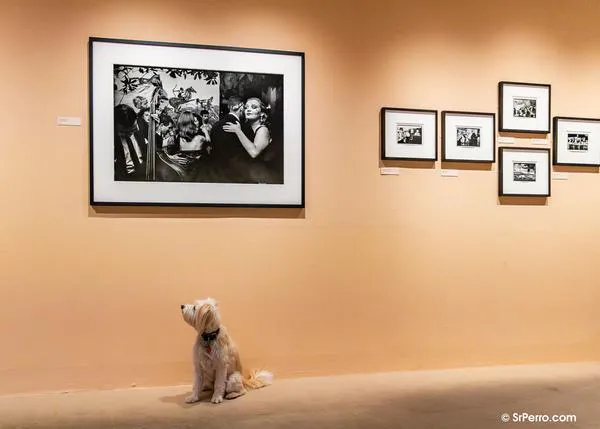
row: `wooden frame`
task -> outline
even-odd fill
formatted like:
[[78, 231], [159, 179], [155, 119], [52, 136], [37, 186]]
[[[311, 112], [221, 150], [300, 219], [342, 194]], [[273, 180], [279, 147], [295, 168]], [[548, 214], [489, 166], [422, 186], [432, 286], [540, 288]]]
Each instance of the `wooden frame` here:
[[551, 85], [535, 83], [501, 81], [498, 85], [499, 91], [498, 95], [499, 131], [505, 132], [544, 134], [550, 133], [551, 121]]
[[498, 175], [499, 181], [498, 196], [526, 196], [547, 197], [551, 195], [551, 172], [550, 149], [546, 148], [510, 147], [499, 147], [499, 164]]
[[[89, 42], [90, 155], [90, 205], [294, 207], [305, 207], [304, 104], [305, 53], [283, 51], [174, 43], [98, 38], [90, 37]], [[245, 111], [246, 118], [238, 122], [235, 116], [228, 116], [229, 100], [240, 118]], [[219, 123], [220, 118], [233, 125]]]
[[[438, 114], [437, 110], [399, 108], [389, 107], [382, 107], [380, 112], [381, 140], [381, 160], [404, 160], [433, 161], [437, 160], [437, 151], [438, 129], [437, 122]], [[402, 132], [402, 136], [397, 135]]]
[[576, 166], [591, 166], [596, 167], [600, 166], [600, 119], [590, 118], [564, 117], [553, 117], [553, 165]]
[[[442, 111], [442, 161], [457, 162], [491, 163], [495, 162], [496, 154], [496, 126], [495, 113], [456, 111]], [[453, 133], [448, 133], [451, 128]]]

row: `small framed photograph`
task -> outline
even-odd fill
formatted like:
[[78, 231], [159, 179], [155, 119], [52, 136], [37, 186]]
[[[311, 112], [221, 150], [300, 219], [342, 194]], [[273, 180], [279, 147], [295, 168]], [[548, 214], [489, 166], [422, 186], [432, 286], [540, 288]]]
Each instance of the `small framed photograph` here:
[[90, 154], [90, 205], [293, 207], [304, 207], [304, 53], [283, 51], [160, 42], [97, 38], [91, 37], [89, 41]]
[[437, 160], [437, 110], [409, 109], [386, 107], [381, 109], [381, 156], [383, 160]]
[[551, 185], [550, 184], [550, 149], [540, 148], [500, 147], [499, 152], [499, 196], [550, 196]]
[[469, 162], [494, 162], [496, 149], [495, 126], [495, 113], [490, 113], [447, 111], [442, 111], [442, 161]]
[[499, 132], [508, 132], [546, 134], [550, 133], [551, 103], [551, 86], [547, 84], [512, 82], [507, 82], [503, 81], [499, 83]]
[[553, 165], [581, 166], [600, 166], [600, 119], [561, 117], [554, 117], [553, 124]]

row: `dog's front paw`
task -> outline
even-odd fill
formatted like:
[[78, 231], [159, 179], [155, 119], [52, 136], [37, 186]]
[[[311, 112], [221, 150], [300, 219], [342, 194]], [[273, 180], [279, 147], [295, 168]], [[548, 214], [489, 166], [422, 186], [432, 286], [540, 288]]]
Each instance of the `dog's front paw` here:
[[199, 396], [200, 395], [192, 394], [185, 398], [185, 402], [189, 404], [192, 403], [198, 402], [199, 400]]
[[223, 396], [221, 395], [214, 395], [211, 400], [212, 403], [217, 404], [222, 403], [223, 401]]

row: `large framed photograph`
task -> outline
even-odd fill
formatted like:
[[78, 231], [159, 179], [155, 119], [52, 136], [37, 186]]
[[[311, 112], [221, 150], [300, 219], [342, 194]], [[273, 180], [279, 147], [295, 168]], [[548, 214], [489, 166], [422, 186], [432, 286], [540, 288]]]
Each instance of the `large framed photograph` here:
[[258, 207], [304, 207], [304, 53], [295, 52], [114, 39], [89, 38], [90, 153], [90, 205], [235, 206]]
[[600, 166], [600, 119], [565, 117], [554, 117], [553, 124], [553, 165], [581, 166]]
[[508, 82], [504, 81], [499, 83], [499, 132], [511, 132], [545, 134], [550, 133], [551, 103], [551, 85], [547, 84], [512, 82]]
[[551, 169], [550, 162], [550, 150], [546, 148], [501, 147], [499, 150], [499, 196], [550, 196], [551, 191], [550, 178]]
[[451, 111], [442, 111], [442, 161], [487, 163], [495, 161], [496, 146], [495, 119], [495, 113], [489, 113]]
[[380, 114], [381, 126], [381, 156], [383, 160], [437, 160], [437, 110], [411, 109], [383, 107]]

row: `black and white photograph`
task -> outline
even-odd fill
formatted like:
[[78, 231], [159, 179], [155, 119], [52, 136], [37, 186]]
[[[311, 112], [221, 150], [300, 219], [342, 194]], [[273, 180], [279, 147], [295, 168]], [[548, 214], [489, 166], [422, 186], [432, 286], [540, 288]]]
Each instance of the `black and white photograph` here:
[[540, 83], [515, 82], [501, 81], [498, 85], [498, 107], [499, 121], [498, 132], [528, 133], [535, 134], [549, 134], [551, 126], [551, 85]]
[[[182, 184], [197, 184], [194, 200], [181, 202], [202, 205], [250, 205], [248, 190], [267, 195], [267, 202], [257, 198], [256, 205], [279, 205], [277, 199], [273, 200], [273, 192], [285, 188], [286, 180], [295, 187], [295, 204], [300, 204], [303, 176], [302, 91], [303, 56], [290, 54], [290, 64], [275, 64], [273, 58], [286, 60], [286, 54], [264, 53], [266, 65], [261, 73], [252, 70], [260, 67], [261, 51], [256, 51], [254, 59], [248, 50], [241, 51], [234, 70], [231, 61], [236, 51], [226, 50], [220, 53], [223, 67], [218, 67], [211, 47], [148, 45], [130, 46], [114, 43], [115, 57], [122, 57], [118, 48], [129, 47], [130, 61], [115, 61], [112, 65], [112, 122], [114, 126], [114, 138], [109, 149], [106, 137], [94, 139], [94, 153], [112, 150], [112, 165], [101, 164], [103, 172], [111, 168], [112, 187], [121, 184], [124, 190], [136, 185], [147, 194], [152, 188], [142, 184], [150, 182], [157, 185], [155, 190], [171, 199], [180, 189], [189, 192], [190, 187]], [[291, 65], [297, 65], [289, 74], [295, 77], [297, 86], [288, 94], [284, 85], [285, 73]], [[164, 66], [165, 58], [177, 63], [190, 59], [189, 67]], [[159, 61], [150, 52], [160, 48], [168, 55]], [[95, 105], [91, 110], [95, 120], [100, 117], [99, 108]], [[296, 108], [288, 113], [284, 109], [286, 102]], [[204, 57], [207, 67], [198, 68]], [[195, 52], [197, 57], [182, 57]], [[286, 133], [286, 129], [295, 130], [294, 134]], [[102, 104], [103, 113], [107, 110], [106, 104]], [[282, 200], [281, 205], [289, 205], [288, 201]], [[133, 61], [142, 57], [147, 61]]]
[[600, 118], [562, 117], [554, 117], [553, 124], [553, 164], [578, 167], [596, 167], [600, 166]]
[[536, 164], [533, 162], [518, 162], [514, 161], [513, 164], [513, 177], [514, 181], [520, 181], [525, 182], [536, 181]]
[[495, 113], [489, 112], [447, 111], [442, 111], [442, 161], [448, 162], [475, 163], [494, 163], [496, 155], [496, 128]]
[[515, 197], [526, 196], [546, 197], [550, 196], [551, 190], [551, 183], [550, 178], [551, 172], [550, 149], [546, 148], [512, 147], [499, 147], [499, 158], [498, 179], [499, 183], [498, 196], [511, 196]]
[[567, 132], [567, 150], [575, 152], [588, 152], [589, 133]]
[[114, 181], [242, 183], [283, 184], [283, 133], [282, 101], [283, 97], [283, 75], [262, 74], [115, 64], [114, 69], [114, 120], [116, 133], [115, 142]]
[[513, 116], [517, 118], [536, 118], [537, 108], [537, 99], [533, 98], [513, 97]]
[[481, 128], [477, 127], [457, 127], [456, 132], [456, 145], [459, 147], [480, 147], [481, 143]]
[[404, 124], [400, 123], [396, 124], [397, 132], [397, 140], [398, 144], [422, 145], [422, 136], [423, 128], [422, 124]]

